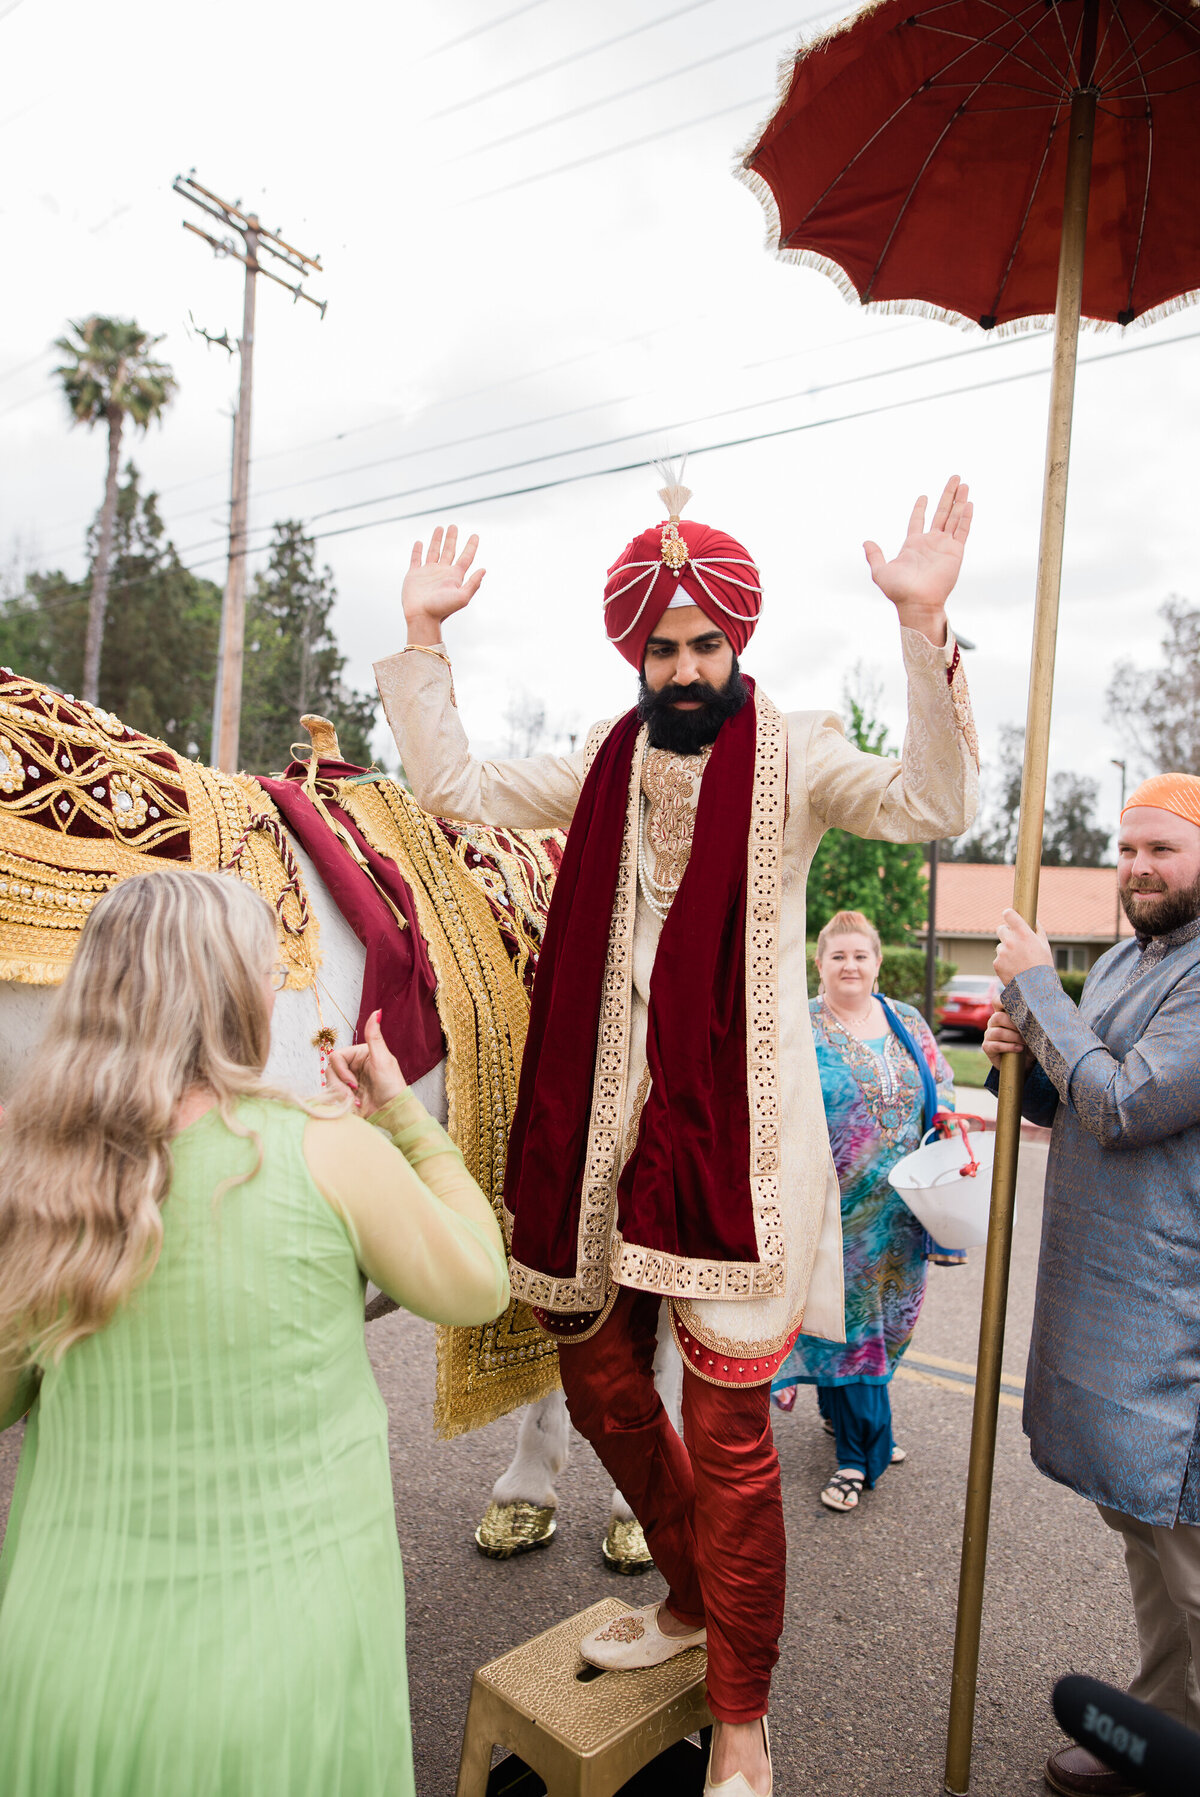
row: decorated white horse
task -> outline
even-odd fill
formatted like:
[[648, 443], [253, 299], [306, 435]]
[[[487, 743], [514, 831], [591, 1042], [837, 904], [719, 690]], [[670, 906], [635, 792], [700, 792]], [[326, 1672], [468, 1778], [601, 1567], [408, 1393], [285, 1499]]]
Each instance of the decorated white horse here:
[[[528, 1013], [528, 995], [563, 839], [554, 834], [485, 830], [430, 818], [396, 781], [343, 764], [331, 724], [306, 717], [311, 742], [280, 780], [231, 777], [189, 761], [100, 710], [0, 669], [0, 1103], [12, 1088], [43, 1029], [52, 987], [63, 976], [90, 906], [114, 882], [165, 866], [232, 869], [276, 908], [287, 981], [276, 1005], [268, 1076], [303, 1096], [319, 1088], [327, 1049], [352, 1038], [365, 1012], [384, 1002], [385, 1028], [416, 1093], [454, 1136], [474, 1176], [497, 1205]], [[556, 1483], [567, 1463], [570, 1427], [556, 1372], [556, 1351], [517, 1304], [497, 1322], [474, 1329], [439, 1329], [435, 1426], [446, 1438], [523, 1407], [516, 1449], [475, 1534], [481, 1552], [500, 1559], [550, 1543], [556, 1527]], [[643, 1537], [620, 1493], [615, 1493], [603, 1554], [614, 1571], [639, 1572], [651, 1565]], [[678, 1427], [682, 1366], [668, 1335], [657, 1352], [660, 1389]], [[367, 1303], [369, 1319], [392, 1307], [378, 1294]]]

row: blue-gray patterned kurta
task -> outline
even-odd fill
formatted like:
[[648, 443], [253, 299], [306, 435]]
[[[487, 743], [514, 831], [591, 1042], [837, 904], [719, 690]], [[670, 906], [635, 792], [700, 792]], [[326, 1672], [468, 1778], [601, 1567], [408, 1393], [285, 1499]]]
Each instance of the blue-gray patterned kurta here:
[[1078, 1009], [1065, 994], [1053, 969], [1041, 965], [1020, 975], [1004, 990], [1003, 1004], [1037, 1058], [1024, 1087], [1023, 1112], [1034, 1123], [1053, 1124], [1024, 1415], [1034, 1463], [1046, 1474], [1097, 1502], [1153, 1525], [1200, 1524], [1200, 1470], [1196, 1442], [1200, 1389], [1200, 919], [1167, 936], [1123, 944], [1105, 953], [1088, 977]]

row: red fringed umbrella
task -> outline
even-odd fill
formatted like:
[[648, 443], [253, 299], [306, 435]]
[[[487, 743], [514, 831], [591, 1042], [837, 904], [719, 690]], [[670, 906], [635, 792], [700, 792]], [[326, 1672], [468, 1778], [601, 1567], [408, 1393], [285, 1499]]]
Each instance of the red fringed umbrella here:
[[1081, 311], [1088, 319], [1127, 325], [1193, 300], [1200, 285], [1200, 13], [1186, 0], [1057, 0], [949, 0], [931, 5], [886, 0], [859, 13], [796, 56], [782, 103], [743, 162], [746, 177], [767, 205], [780, 255], [819, 265], [865, 304], [931, 311], [989, 328], [1044, 319], [1055, 311], [1069, 145], [1088, 114], [1094, 121]]
[[[880, 0], [796, 54], [777, 112], [742, 158], [742, 174], [764, 201], [779, 255], [817, 265], [868, 306], [938, 315], [989, 329], [1039, 323], [1054, 314], [1055, 337], [1014, 905], [1032, 923], [1036, 918], [1077, 341], [1081, 318], [1121, 325], [1149, 321], [1200, 296], [1200, 10], [1186, 0]], [[1020, 1057], [1006, 1057], [1002, 1069], [957, 1619], [945, 1787], [954, 1793], [968, 1788], [1020, 1122]]]

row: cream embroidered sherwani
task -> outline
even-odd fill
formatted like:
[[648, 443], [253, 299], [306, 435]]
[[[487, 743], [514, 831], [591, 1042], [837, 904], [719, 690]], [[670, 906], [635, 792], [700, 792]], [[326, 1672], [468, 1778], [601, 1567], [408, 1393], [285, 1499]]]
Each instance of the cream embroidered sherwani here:
[[[675, 887], [687, 863], [698, 795], [707, 759], [647, 749], [643, 729], [635, 753], [626, 838], [614, 907], [580, 1228], [580, 1271], [574, 1280], [553, 1280], [513, 1263], [513, 1293], [554, 1312], [602, 1310], [614, 1284], [656, 1291], [671, 1299], [679, 1338], [741, 1361], [776, 1356], [795, 1330], [844, 1340], [840, 1196], [829, 1148], [809, 1017], [806, 982], [806, 881], [820, 838], [830, 826], [878, 840], [921, 841], [961, 834], [973, 822], [977, 800], [977, 746], [965, 679], [952, 654], [913, 630], [901, 632], [908, 683], [908, 723], [899, 760], [864, 753], [848, 743], [832, 712], [781, 713], [757, 690], [759, 741], [777, 743], [775, 789], [756, 778], [750, 850], [747, 939], [748, 1092], [752, 1122], [752, 1178], [759, 1261], [750, 1265], [688, 1261], [625, 1244], [616, 1227], [616, 1186], [633, 1145], [647, 1088], [646, 1037], [648, 995], [661, 923], [639, 885], [636, 866], [639, 837], [652, 886]], [[450, 666], [437, 654], [401, 652], [375, 664], [379, 691], [412, 789], [421, 807], [438, 816], [513, 828], [569, 828], [584, 778], [612, 722], [596, 725], [580, 754], [485, 762], [473, 758], [452, 697]]]

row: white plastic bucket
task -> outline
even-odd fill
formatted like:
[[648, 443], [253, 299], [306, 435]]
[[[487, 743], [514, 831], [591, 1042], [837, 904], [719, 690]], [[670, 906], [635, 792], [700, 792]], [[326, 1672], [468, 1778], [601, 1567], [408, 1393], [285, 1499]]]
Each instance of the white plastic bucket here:
[[[889, 1173], [888, 1180], [937, 1244], [949, 1249], [966, 1249], [984, 1244], [987, 1240], [995, 1136], [980, 1129], [968, 1132], [969, 1150], [957, 1128], [949, 1138], [930, 1130], [921, 1146], [895, 1164]], [[973, 1176], [962, 1172], [972, 1157], [980, 1164]]]

